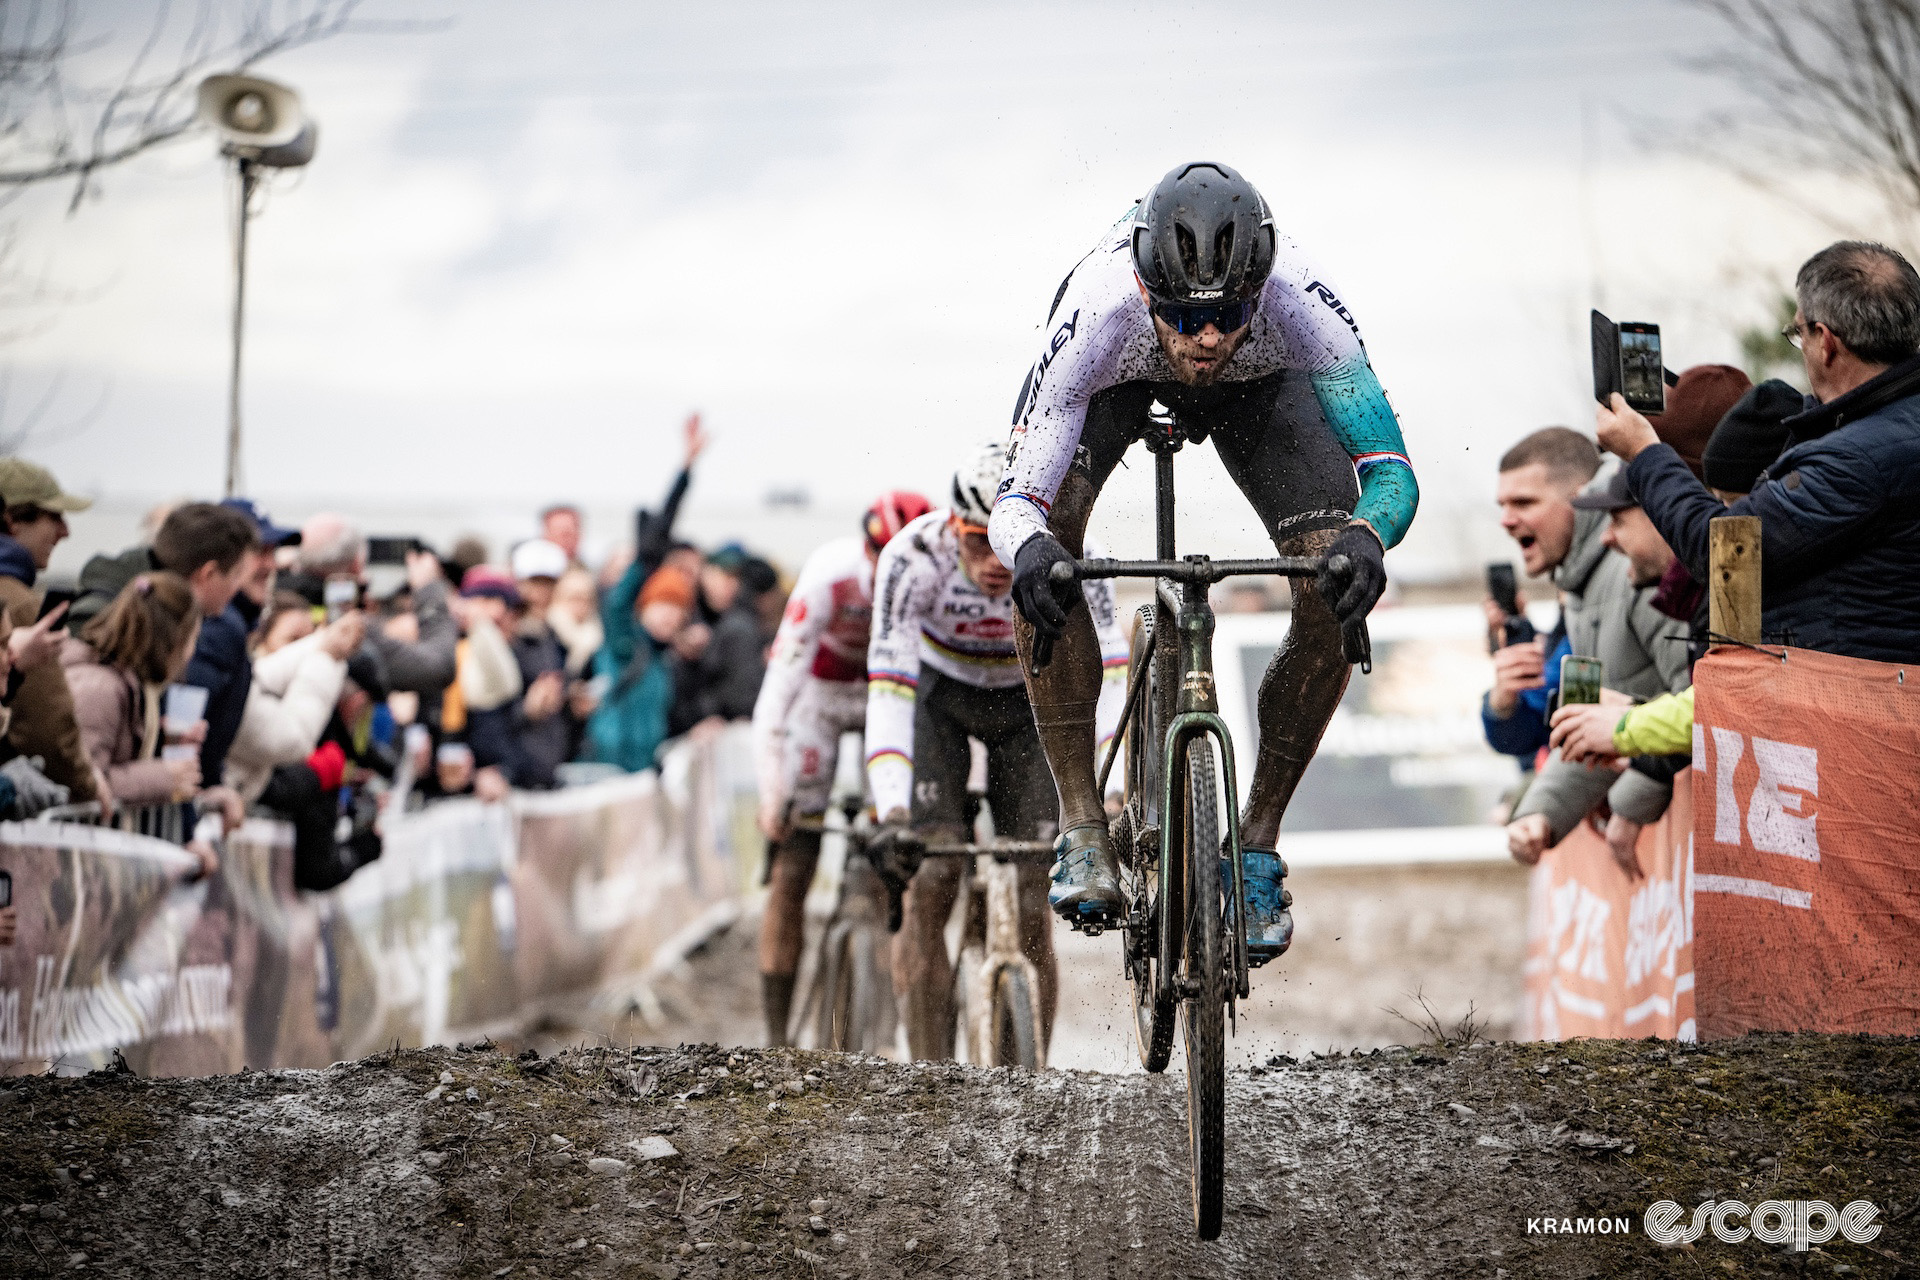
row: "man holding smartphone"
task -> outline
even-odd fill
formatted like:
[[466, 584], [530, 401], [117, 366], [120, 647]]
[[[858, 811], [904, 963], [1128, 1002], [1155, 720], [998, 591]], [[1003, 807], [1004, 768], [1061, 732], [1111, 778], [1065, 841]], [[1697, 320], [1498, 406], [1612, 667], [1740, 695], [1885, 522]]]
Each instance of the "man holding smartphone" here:
[[[1529, 769], [1537, 753], [1547, 745], [1549, 704], [1558, 680], [1559, 658], [1572, 651], [1567, 641], [1567, 618], [1579, 608], [1578, 586], [1583, 586], [1600, 553], [1598, 521], [1579, 522], [1570, 501], [1598, 472], [1602, 456], [1591, 440], [1568, 427], [1542, 427], [1515, 444], [1500, 460], [1496, 492], [1503, 529], [1519, 548], [1527, 577], [1553, 576], [1555, 583], [1571, 593], [1562, 602], [1561, 619], [1549, 636], [1499, 646], [1494, 653], [1495, 684], [1482, 701], [1483, 728], [1488, 742], [1497, 751], [1518, 757]], [[1490, 628], [1503, 628], [1506, 608], [1491, 596], [1484, 602]], [[1566, 582], [1561, 581], [1562, 565], [1569, 565]]]
[[[1634, 544], [1641, 571], [1606, 533], [1621, 490], [1616, 468], [1608, 467], [1566, 504], [1574, 527], [1567, 554], [1553, 574], [1562, 592], [1568, 654], [1603, 662], [1601, 704], [1621, 706], [1688, 687], [1688, 623], [1662, 614], [1653, 603], [1660, 573], [1652, 571], [1658, 550]], [[1508, 828], [1510, 853], [1527, 866], [1560, 841], [1603, 800], [1612, 796], [1615, 807], [1642, 821], [1664, 809], [1665, 797], [1643, 774], [1623, 778], [1612, 769], [1568, 762], [1552, 755], [1514, 809]], [[1717, 422], [1749, 386], [1745, 376], [1726, 366], [1703, 366], [1686, 371], [1666, 394], [1666, 412], [1657, 419], [1675, 433], [1698, 421]]]

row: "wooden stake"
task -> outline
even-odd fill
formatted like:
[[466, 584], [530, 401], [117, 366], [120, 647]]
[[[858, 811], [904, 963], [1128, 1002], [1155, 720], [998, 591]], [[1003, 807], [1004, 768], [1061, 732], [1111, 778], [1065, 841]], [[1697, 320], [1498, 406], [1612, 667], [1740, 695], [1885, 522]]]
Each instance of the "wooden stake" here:
[[1748, 645], [1761, 643], [1761, 520], [1754, 516], [1726, 516], [1713, 519], [1710, 528], [1710, 631]]

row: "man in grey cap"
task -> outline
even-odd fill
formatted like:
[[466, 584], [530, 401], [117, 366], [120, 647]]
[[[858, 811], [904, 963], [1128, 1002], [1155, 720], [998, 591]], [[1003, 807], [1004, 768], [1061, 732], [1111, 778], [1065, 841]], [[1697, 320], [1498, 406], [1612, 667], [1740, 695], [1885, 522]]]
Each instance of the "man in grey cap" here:
[[[31, 627], [39, 617], [43, 593], [34, 589], [38, 574], [46, 569], [55, 546], [69, 535], [65, 515], [88, 509], [92, 501], [64, 491], [49, 470], [19, 458], [0, 458], [0, 568], [0, 602], [17, 628]], [[6, 742], [18, 755], [42, 757], [46, 776], [67, 789], [74, 803], [98, 798], [95, 771], [83, 747], [63, 669], [51, 660], [26, 670], [12, 704], [13, 711]]]
[[1628, 559], [1630, 583], [1637, 589], [1656, 587], [1674, 560], [1674, 553], [1640, 507], [1628, 486], [1625, 468], [1615, 470], [1603, 489], [1590, 489], [1575, 497], [1570, 504], [1576, 509], [1602, 512], [1610, 516], [1601, 543], [1620, 552]]

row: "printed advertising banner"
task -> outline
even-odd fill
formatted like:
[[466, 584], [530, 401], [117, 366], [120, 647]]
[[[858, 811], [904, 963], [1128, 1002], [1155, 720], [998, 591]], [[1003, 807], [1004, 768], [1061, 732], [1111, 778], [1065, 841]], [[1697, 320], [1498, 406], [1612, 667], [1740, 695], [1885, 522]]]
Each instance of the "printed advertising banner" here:
[[1920, 1031], [1920, 829], [1920, 670], [1795, 649], [1771, 652], [1727, 647], [1714, 650], [1696, 667], [1696, 720], [1694, 732], [1695, 898], [1700, 1030], [1709, 1039], [1756, 1029], [1913, 1034]]
[[1694, 956], [1689, 848], [1692, 830], [1690, 770], [1676, 778], [1673, 803], [1660, 821], [1643, 829], [1635, 851], [1641, 875], [1633, 877], [1616, 861], [1602, 836], [1585, 822], [1542, 858], [1531, 875], [1523, 1034], [1532, 1039], [1661, 1037], [1696, 1039]]
[[731, 906], [758, 871], [750, 751], [743, 726], [669, 751], [660, 771], [552, 793], [517, 795], [505, 806], [455, 800], [389, 824], [382, 857], [327, 894], [296, 893], [291, 884], [291, 828], [255, 819], [229, 840], [218, 876], [186, 885], [192, 858], [161, 841], [108, 829], [49, 822], [0, 824], [0, 867], [11, 874], [19, 922], [15, 946], [0, 949], [0, 1072], [74, 1071], [102, 1065], [118, 1050], [143, 1075], [204, 1074], [253, 1067], [322, 1066], [389, 1046], [446, 1043], [517, 1031], [558, 1009], [639, 977], [676, 936]]

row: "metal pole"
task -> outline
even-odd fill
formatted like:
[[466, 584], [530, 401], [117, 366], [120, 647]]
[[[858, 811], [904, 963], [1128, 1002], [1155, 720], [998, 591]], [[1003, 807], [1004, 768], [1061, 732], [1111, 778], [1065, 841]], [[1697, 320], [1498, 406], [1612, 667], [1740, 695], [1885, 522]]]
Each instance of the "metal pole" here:
[[225, 496], [235, 497], [240, 485], [241, 415], [240, 395], [246, 270], [247, 229], [251, 196], [255, 183], [255, 163], [242, 157], [238, 162], [240, 195], [236, 242], [236, 281], [232, 331], [232, 354]]

